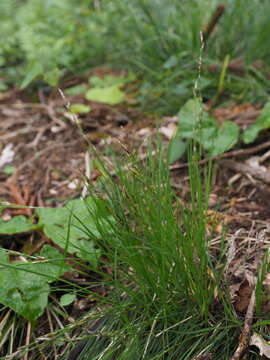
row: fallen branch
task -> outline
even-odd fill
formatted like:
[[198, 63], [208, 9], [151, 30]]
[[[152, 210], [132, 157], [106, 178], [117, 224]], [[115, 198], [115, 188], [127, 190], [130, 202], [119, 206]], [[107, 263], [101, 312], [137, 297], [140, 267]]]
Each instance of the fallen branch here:
[[265, 182], [265, 183], [270, 184], [270, 172], [261, 170], [259, 167], [253, 167], [247, 164], [236, 162], [232, 160], [222, 160], [222, 165], [229, 168], [241, 173], [245, 175], [250, 175]]
[[[203, 159], [199, 161], [199, 165], [203, 165], [207, 163], [211, 160], [227, 159], [244, 155], [248, 155], [256, 153], [262, 150], [270, 147], [270, 141], [267, 141], [267, 142], [260, 144], [250, 148], [244, 149], [234, 150], [230, 152], [227, 152], [223, 154], [210, 158]], [[188, 163], [184, 163], [180, 164], [171, 165], [169, 170], [178, 170], [183, 168], [187, 168], [189, 165]]]
[[251, 325], [252, 325], [255, 308], [255, 302], [256, 304], [255, 297], [255, 286], [252, 292], [249, 304], [247, 310], [243, 329], [239, 339], [239, 343], [237, 348], [232, 357], [231, 360], [240, 360], [246, 351], [249, 345], [251, 329]]

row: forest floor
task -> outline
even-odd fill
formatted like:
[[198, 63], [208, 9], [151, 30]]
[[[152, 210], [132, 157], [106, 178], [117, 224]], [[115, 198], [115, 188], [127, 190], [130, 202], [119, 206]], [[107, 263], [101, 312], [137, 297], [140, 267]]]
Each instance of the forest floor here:
[[[76, 125], [65, 108], [65, 101], [56, 90], [48, 95], [40, 91], [36, 102], [22, 91], [12, 90], [3, 94], [0, 100], [0, 140], [3, 148], [9, 148], [12, 154], [8, 164], [12, 172], [0, 172], [0, 199], [18, 205], [45, 207], [49, 206], [56, 207], [63, 204], [68, 200], [79, 197], [84, 186], [87, 142], [93, 144], [113, 171], [113, 165], [108, 146], [121, 158], [136, 150], [139, 159], [144, 159], [146, 155], [147, 141], [159, 131], [166, 147], [176, 130], [178, 117], [164, 117], [157, 119], [155, 115], [142, 113], [133, 106], [122, 105], [112, 106], [91, 102], [91, 113], [79, 116], [84, 135], [80, 134]], [[262, 251], [269, 245], [270, 189], [270, 143], [264, 134], [250, 146], [239, 147], [216, 158], [214, 166], [214, 177], [209, 202], [209, 226], [215, 235], [212, 240], [213, 245], [219, 242], [224, 233], [222, 224], [226, 224], [225, 238], [229, 245], [231, 256], [227, 270], [230, 281], [230, 291], [236, 313], [244, 318], [250, 303], [253, 286], [258, 272], [257, 264], [262, 255]], [[234, 121], [243, 128], [253, 123], [260, 112], [261, 104], [254, 105], [248, 104], [237, 105], [232, 103], [226, 107], [219, 107], [211, 112], [220, 125], [225, 119]], [[1, 245], [11, 250], [26, 252], [31, 255], [36, 253], [46, 243], [52, 243], [44, 236], [34, 237], [30, 233], [16, 236], [1, 236]], [[170, 166], [172, 184], [177, 194], [183, 199], [187, 198], [189, 184], [188, 167], [185, 158]], [[88, 303], [78, 298], [70, 307], [70, 314], [75, 318], [81, 315], [92, 306], [91, 299]], [[2, 219], [7, 220], [16, 215], [32, 216], [32, 208], [5, 208], [1, 215]], [[38, 332], [40, 336], [45, 335], [48, 328], [45, 315], [41, 318]], [[99, 170], [94, 168], [88, 180], [93, 185], [102, 174]], [[81, 103], [86, 102], [81, 95], [67, 96], [69, 103]], [[265, 301], [263, 313], [270, 313], [270, 301]], [[264, 282], [269, 282], [270, 274], [266, 274]], [[86, 280], [77, 278], [77, 282]]]

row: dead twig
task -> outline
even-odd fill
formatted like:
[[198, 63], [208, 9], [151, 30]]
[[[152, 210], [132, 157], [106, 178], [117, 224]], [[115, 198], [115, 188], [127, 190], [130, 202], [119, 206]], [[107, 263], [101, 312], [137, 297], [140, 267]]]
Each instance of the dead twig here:
[[261, 168], [257, 167], [253, 167], [247, 164], [236, 162], [232, 160], [222, 160], [221, 164], [229, 168], [241, 173], [245, 175], [250, 175], [265, 182], [265, 183], [270, 184], [270, 172], [266, 171], [263, 171]]
[[255, 302], [256, 304], [255, 297], [255, 286], [252, 292], [250, 300], [245, 317], [244, 327], [240, 336], [239, 342], [238, 346], [233, 355], [231, 359], [232, 360], [240, 360], [246, 351], [249, 344], [251, 329], [251, 325], [252, 325], [255, 308]]
[[32, 147], [37, 147], [38, 144], [40, 140], [46, 131], [51, 128], [51, 124], [49, 124], [47, 125], [42, 127], [38, 129], [36, 129], [37, 133], [33, 141], [30, 142], [32, 143], [30, 143], [25, 146], [29, 148]]
[[[210, 158], [203, 159], [199, 161], [199, 165], [203, 165], [207, 163], [211, 160], [215, 160], [231, 158], [240, 156], [253, 154], [270, 147], [270, 141], [266, 141], [266, 142], [255, 146], [250, 148], [244, 149], [234, 150], [214, 157]], [[169, 169], [173, 171], [175, 170], [184, 169], [182, 168], [186, 168], [190, 165], [188, 163], [184, 163], [180, 164], [171, 165]]]
[[[31, 331], [31, 324], [32, 323], [28, 322], [27, 327], [26, 339], [25, 344], [27, 347], [30, 343]], [[26, 352], [23, 358], [23, 360], [28, 360], [28, 352]]]

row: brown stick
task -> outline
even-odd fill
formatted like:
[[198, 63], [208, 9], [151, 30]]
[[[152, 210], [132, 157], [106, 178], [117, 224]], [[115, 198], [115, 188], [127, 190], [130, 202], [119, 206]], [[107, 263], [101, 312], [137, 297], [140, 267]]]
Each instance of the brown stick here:
[[260, 168], [253, 167], [247, 164], [236, 162], [232, 160], [224, 160], [220, 163], [224, 166], [229, 168], [241, 173], [245, 175], [249, 174], [250, 175], [265, 182], [265, 183], [270, 184], [270, 172], [261, 170]]
[[[217, 160], [222, 159], [231, 158], [244, 155], [248, 155], [256, 153], [262, 150], [270, 147], [270, 141], [267, 141], [267, 142], [260, 144], [250, 148], [244, 149], [234, 150], [230, 152], [227, 152], [223, 154], [214, 157], [210, 160]], [[178, 170], [184, 168], [186, 168], [190, 165], [188, 163], [184, 163], [180, 164], [171, 165], [169, 170]], [[199, 165], [203, 165], [209, 162], [210, 158], [206, 158], [199, 161]]]
[[255, 307], [255, 288], [254, 288], [252, 293], [245, 317], [244, 327], [240, 336], [239, 342], [238, 346], [233, 355], [231, 359], [232, 360], [240, 360], [244, 354], [246, 350], [249, 345], [250, 335], [251, 331], [251, 327], [253, 320], [254, 313]]
[[[26, 338], [25, 345], [29, 345], [30, 344], [31, 330], [31, 324], [32, 323], [28, 322], [27, 327]], [[23, 360], [28, 360], [28, 352], [26, 352], [23, 358]]]
[[223, 5], [218, 6], [215, 11], [213, 15], [208, 24], [205, 25], [202, 33], [204, 45], [204, 48], [209, 37], [213, 31], [215, 27], [222, 15], [225, 9], [225, 5], [221, 4]]

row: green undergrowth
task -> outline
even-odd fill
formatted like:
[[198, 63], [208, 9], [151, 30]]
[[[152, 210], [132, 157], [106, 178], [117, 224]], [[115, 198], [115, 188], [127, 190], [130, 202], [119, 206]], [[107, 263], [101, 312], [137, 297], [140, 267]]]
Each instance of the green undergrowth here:
[[235, 145], [240, 143], [249, 144], [256, 140], [261, 132], [269, 129], [270, 125], [270, 102], [268, 101], [264, 106], [260, 114], [252, 125], [247, 127], [244, 131], [233, 121], [224, 121], [221, 126], [217, 126], [217, 121], [207, 112], [203, 110], [203, 105], [200, 98], [193, 98], [188, 101], [180, 110], [178, 114], [178, 128], [173, 138], [171, 139], [169, 147], [169, 162], [172, 163], [184, 154], [192, 141], [196, 141], [208, 155], [209, 157], [218, 156], [233, 148]]
[[[138, 77], [136, 94], [139, 104], [165, 114], [174, 113], [178, 110], [180, 103], [191, 97], [195, 78], [197, 78], [198, 61], [202, 45], [199, 34], [209, 22], [220, 2], [216, 0], [169, 1], [155, 0], [134, 0], [82, 1], [78, 4], [71, 0], [24, 1], [6, 0], [0, 4], [1, 31], [0, 36], [0, 69], [1, 77], [0, 90], [4, 90], [6, 85], [16, 84], [23, 88], [35, 83], [37, 86], [58, 85], [68, 75], [77, 75], [102, 65], [135, 70]], [[268, 52], [269, 44], [269, 27], [268, 14], [270, 10], [270, 3], [266, 0], [224, 0], [225, 11], [206, 43], [202, 58], [202, 73], [199, 86], [203, 91], [205, 100], [225, 101], [232, 98], [237, 101], [263, 101], [268, 97], [269, 80], [267, 75], [270, 67]], [[234, 71], [230, 68], [230, 63], [237, 60], [240, 67]]]

